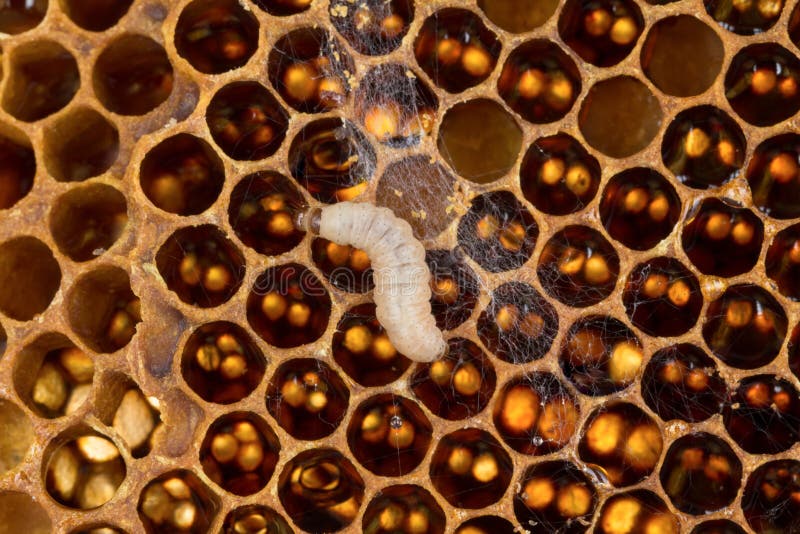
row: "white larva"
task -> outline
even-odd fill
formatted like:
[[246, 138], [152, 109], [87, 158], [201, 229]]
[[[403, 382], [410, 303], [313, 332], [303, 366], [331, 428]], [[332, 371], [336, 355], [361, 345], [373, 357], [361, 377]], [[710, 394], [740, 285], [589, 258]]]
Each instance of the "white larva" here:
[[423, 362], [433, 361], [445, 353], [447, 345], [431, 311], [430, 273], [425, 262], [425, 249], [414, 236], [410, 225], [387, 208], [365, 203], [341, 202], [314, 211], [311, 216], [310, 229], [322, 237], [339, 244], [352, 246], [364, 250], [369, 257], [374, 271], [376, 316], [396, 349], [412, 360]]

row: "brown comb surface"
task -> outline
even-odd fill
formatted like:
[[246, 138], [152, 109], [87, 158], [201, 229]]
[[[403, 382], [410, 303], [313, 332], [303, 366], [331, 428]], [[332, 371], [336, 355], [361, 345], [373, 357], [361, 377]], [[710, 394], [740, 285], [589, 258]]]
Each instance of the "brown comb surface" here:
[[[800, 12], [779, 0], [564, 0], [6, 0], [0, 8], [2, 59], [0, 105], [0, 533], [264, 533], [354, 531], [408, 534], [546, 532], [622, 534], [800, 533], [800, 307], [800, 137], [794, 116], [800, 107]], [[295, 222], [308, 208], [350, 199], [387, 206], [410, 223], [427, 250], [433, 277], [433, 312], [450, 345], [447, 357], [418, 365], [395, 351], [374, 313], [370, 259], [361, 251], [308, 235]]]

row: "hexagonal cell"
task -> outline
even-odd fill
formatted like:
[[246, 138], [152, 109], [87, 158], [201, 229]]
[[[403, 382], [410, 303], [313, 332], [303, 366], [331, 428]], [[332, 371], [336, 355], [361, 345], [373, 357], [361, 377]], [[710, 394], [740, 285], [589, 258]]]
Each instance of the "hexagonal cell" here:
[[315, 238], [311, 244], [311, 251], [312, 259], [316, 266], [327, 278], [330, 284], [342, 291], [353, 293], [366, 293], [374, 289], [373, 271], [370, 260], [365, 251], [348, 245], [340, 245], [323, 238]]
[[446, 525], [446, 517], [443, 511], [434, 498], [426, 489], [415, 485], [394, 485], [380, 490], [366, 508], [362, 521], [362, 533], [367, 534], [413, 534], [417, 533], [438, 534], [444, 534]]
[[0, 244], [0, 310], [9, 317], [25, 322], [47, 309], [59, 288], [61, 280], [61, 270], [51, 251], [45, 243], [33, 237], [25, 236], [11, 239]]
[[[374, 136], [379, 142], [395, 148], [400, 148], [418, 145], [421, 139], [429, 135], [433, 129], [438, 107], [438, 100], [436, 96], [414, 72], [404, 65], [397, 63], [390, 63], [376, 66], [366, 74], [359, 83], [355, 98], [355, 112], [359, 122], [367, 132]], [[382, 8], [390, 4], [381, 2]]]
[[551, 237], [545, 245], [539, 258], [537, 272], [540, 282], [547, 293], [565, 304], [575, 307], [584, 307], [594, 305], [608, 297], [615, 288], [620, 267], [619, 257], [614, 248], [601, 233], [589, 227], [576, 225], [571, 225], [564, 228]]
[[345, 38], [355, 50], [362, 54], [374, 56], [387, 54], [399, 47], [414, 17], [414, 4], [412, 0], [369, 0], [360, 4], [357, 9], [352, 9], [353, 4], [348, 0], [335, 0], [330, 4], [331, 20], [334, 26]]
[[739, 207], [715, 198], [707, 198], [693, 208], [689, 214], [682, 233], [682, 246], [690, 260], [702, 273], [722, 277], [731, 277], [748, 272], [754, 267], [758, 260], [764, 235], [764, 226], [760, 219], [748, 209]]
[[748, 452], [756, 454], [774, 454], [788, 449], [800, 439], [800, 396], [791, 381], [772, 375], [756, 375], [743, 379], [732, 393], [723, 413], [723, 418], [727, 431], [736, 443]]
[[0, 492], [0, 523], [11, 532], [25, 532], [29, 534], [50, 534], [52, 530], [52, 523], [45, 509], [30, 496], [24, 493], [9, 491]]
[[641, 395], [649, 407], [664, 421], [679, 419], [692, 423], [703, 421], [720, 412], [727, 399], [728, 389], [724, 379], [719, 374], [715, 361], [700, 348], [687, 342], [660, 349], [653, 354], [644, 372], [641, 383]]
[[734, 57], [725, 76], [725, 86], [726, 97], [734, 111], [743, 119], [749, 123], [758, 126], [768, 126], [786, 120], [800, 110], [800, 92], [797, 87], [800, 76], [800, 60], [791, 52], [776, 43], [760, 43], [744, 47]]
[[581, 393], [592, 396], [604, 396], [627, 388], [640, 376], [644, 357], [644, 351], [638, 338], [623, 322], [612, 317], [600, 315], [590, 315], [579, 320], [572, 325], [566, 335], [559, 358], [560, 365], [564, 374]]
[[631, 534], [648, 531], [660, 534], [680, 534], [680, 519], [671, 512], [661, 498], [651, 491], [643, 489], [638, 489], [613, 495], [606, 500], [596, 521], [596, 527], [594, 531], [597, 534]]
[[72, 329], [91, 350], [103, 353], [115, 352], [128, 344], [135, 333], [137, 324], [141, 321], [139, 298], [131, 291], [128, 273], [120, 268], [112, 266], [102, 266], [83, 275], [75, 282], [67, 294], [66, 311]]
[[235, 0], [195, 0], [181, 10], [175, 30], [175, 43], [178, 54], [188, 61], [199, 72], [210, 74], [217, 74], [238, 68], [246, 64], [258, 47], [259, 22], [245, 7]]
[[42, 470], [42, 476], [48, 494], [59, 503], [69, 508], [88, 510], [102, 506], [114, 498], [126, 475], [126, 466], [118, 448], [109, 438], [88, 428], [77, 428], [68, 431], [56, 439], [45, 452]]
[[647, 261], [636, 266], [629, 275], [624, 287], [622, 298], [627, 314], [634, 326], [651, 336], [668, 337], [681, 335], [691, 329], [696, 323], [703, 305], [703, 298], [697, 278], [675, 258], [662, 256]]
[[738, 175], [743, 164], [746, 148], [746, 141], [741, 129], [726, 113], [712, 106], [698, 106], [683, 111], [677, 115], [667, 128], [662, 143], [662, 160], [679, 181], [692, 188], [701, 189], [715, 188], [728, 182]]
[[726, 364], [739, 369], [752, 369], [763, 366], [775, 359], [779, 352], [787, 333], [788, 325], [787, 317], [782, 307], [770, 293], [762, 288], [751, 284], [741, 284], [728, 287], [720, 297], [709, 304], [705, 323], [702, 330], [703, 337], [714, 354]]
[[[416, 237], [423, 240], [435, 238], [448, 228], [457, 215], [458, 201], [454, 195], [459, 187], [456, 178], [445, 165], [438, 162], [432, 162], [432, 158], [424, 155], [413, 155], [389, 164], [380, 178], [375, 193], [377, 205], [389, 207], [395, 214], [410, 224]], [[407, 194], [410, 182], [409, 177], [426, 186], [415, 188], [413, 194]]]
[[80, 85], [80, 76], [77, 63], [72, 53], [56, 42], [48, 41], [36, 41], [22, 45], [14, 50], [10, 60], [10, 71], [2, 100], [2, 107], [12, 116], [20, 120], [30, 122], [42, 119], [63, 108], [72, 100]]
[[[34, 441], [34, 434], [30, 418], [12, 401], [5, 399], [0, 399], [0, 424], [4, 430], [0, 442], [0, 476], [4, 476], [18, 466], [26, 457]], [[0, 517], [2, 517], [2, 504], [0, 504]], [[0, 503], [4, 500], [0, 494]], [[8, 524], [0, 520], [0, 524]]]
[[121, 115], [144, 115], [162, 104], [171, 94], [173, 86], [173, 69], [163, 47], [155, 41], [143, 35], [126, 34], [111, 42], [99, 55], [93, 68], [93, 80], [94, 92], [105, 108]]
[[214, 482], [229, 492], [241, 496], [251, 495], [263, 489], [274, 473], [280, 449], [280, 444], [276, 435], [263, 419], [247, 412], [233, 412], [220, 417], [211, 424], [200, 447], [200, 462], [206, 475]]
[[223, 187], [225, 178], [223, 163], [214, 150], [204, 140], [189, 134], [181, 133], [164, 140], [148, 151], [141, 164], [139, 174], [140, 185], [145, 195], [156, 207], [167, 212], [183, 216], [199, 214], [207, 209], [215, 202]]
[[657, 98], [652, 93], [640, 80], [630, 76], [616, 76], [596, 83], [589, 91], [581, 106], [578, 121], [580, 129], [585, 139], [592, 147], [609, 156], [616, 158], [624, 158], [637, 153], [649, 145], [659, 131], [663, 117], [663, 112]]
[[247, 176], [240, 181], [233, 190], [228, 211], [229, 221], [239, 239], [246, 245], [260, 253], [270, 256], [277, 256], [292, 250], [302, 241], [306, 233], [295, 224], [296, 217], [307, 209], [306, 201], [291, 181], [278, 173], [267, 171], [262, 171]]
[[253, 0], [253, 3], [263, 10], [270, 14], [278, 16], [287, 16], [300, 13], [309, 9], [313, 2], [313, 0]]
[[291, 534], [293, 531], [284, 518], [272, 508], [261, 505], [254, 504], [250, 505], [241, 506], [232, 510], [226, 517], [220, 534]]
[[304, 530], [314, 532], [336, 532], [350, 525], [358, 514], [365, 491], [365, 483], [352, 463], [337, 450], [324, 448], [303, 451], [286, 464], [280, 476], [278, 484], [278, 495], [285, 510], [295, 525]]
[[109, 29], [118, 23], [121, 18], [128, 12], [133, 0], [62, 0], [61, 5], [64, 11], [74, 23], [86, 30], [99, 32]]
[[488, 99], [479, 99], [457, 104], [448, 110], [444, 116], [439, 132], [438, 145], [439, 151], [445, 161], [460, 175], [473, 182], [481, 184], [493, 182], [507, 174], [515, 164], [521, 147], [522, 131], [513, 118], [500, 104]]
[[733, 502], [741, 485], [742, 465], [733, 449], [723, 440], [716, 436], [702, 432], [682, 436], [672, 443], [665, 456], [659, 475], [662, 487], [676, 508], [688, 514], [701, 515], [726, 507]]
[[94, 363], [90, 356], [78, 348], [65, 336], [55, 333], [48, 333], [40, 336], [21, 351], [13, 372], [14, 386], [20, 398], [38, 415], [48, 418], [60, 417], [75, 412], [90, 396], [94, 374]]
[[347, 437], [349, 448], [360, 464], [375, 474], [382, 476], [401, 476], [410, 473], [422, 462], [431, 443], [432, 433], [432, 425], [421, 409], [413, 402], [403, 397], [388, 393], [384, 393], [371, 397], [363, 402], [355, 409], [347, 428]]
[[558, 26], [559, 34], [566, 44], [586, 62], [602, 67], [610, 67], [622, 61], [636, 45], [637, 41], [645, 26], [640, 8], [631, 0], [568, 0], [562, 8]]
[[765, 262], [767, 276], [774, 281], [779, 292], [793, 300], [800, 300], [800, 225], [795, 224], [777, 233], [767, 251]]
[[96, 412], [103, 422], [114, 429], [128, 447], [132, 457], [137, 459], [147, 456], [153, 448], [156, 433], [165, 431], [161, 418], [159, 408], [160, 404], [156, 397], [147, 397], [133, 380], [123, 374], [112, 373], [104, 375], [102, 384], [98, 389], [98, 399], [95, 404]]
[[591, 466], [593, 470], [601, 480], [606, 480], [616, 487], [629, 486], [643, 480], [652, 473], [660, 459], [663, 445], [662, 435], [656, 422], [641, 409], [633, 404], [621, 402], [613, 402], [604, 405], [593, 412], [585, 423], [580, 442], [577, 448], [580, 458]]
[[724, 50], [722, 41], [715, 31], [699, 19], [689, 15], [676, 15], [661, 19], [652, 26], [648, 33], [641, 52], [641, 64], [644, 72], [657, 88], [671, 96], [686, 97], [698, 95], [710, 88], [720, 72], [724, 56]]
[[464, 522], [455, 530], [455, 534], [513, 534], [516, 532], [513, 524], [508, 520], [501, 517], [487, 515], [473, 518]]
[[510, 483], [513, 470], [511, 458], [496, 439], [489, 433], [476, 428], [468, 428], [451, 432], [440, 439], [431, 459], [430, 478], [434, 488], [454, 507], [472, 509], [483, 508], [495, 503], [501, 499]]
[[230, 157], [237, 160], [259, 160], [273, 155], [284, 141], [289, 117], [278, 101], [264, 86], [257, 82], [234, 82], [225, 86], [216, 93], [211, 100], [206, 111], [206, 121], [215, 143]]
[[491, 304], [481, 313], [478, 323], [478, 333], [482, 342], [488, 349], [502, 360], [512, 363], [521, 364], [542, 358], [549, 350], [558, 331], [558, 316], [554, 307], [531, 286], [520, 282], [510, 282], [500, 286], [493, 292]]
[[723, 28], [740, 35], [755, 35], [769, 30], [779, 19], [784, 5], [783, 0], [738, 0], [734, 2], [726, 2], [722, 0], [704, 0], [705, 11]]
[[19, 132], [7, 132], [11, 135], [0, 134], [0, 210], [11, 208], [32, 190], [36, 170], [36, 159], [28, 137]]
[[742, 507], [745, 518], [752, 529], [759, 534], [766, 534], [772, 532], [791, 532], [800, 527], [800, 516], [797, 512], [797, 502], [795, 496], [800, 490], [800, 461], [790, 459], [768, 461], [754, 470], [747, 481], [742, 498]]
[[560, 450], [571, 441], [576, 432], [580, 413], [580, 405], [568, 388], [555, 376], [549, 373], [535, 372], [513, 379], [506, 383], [494, 407], [493, 422], [504, 442], [513, 449], [521, 453], [531, 455], [544, 455]]
[[258, 277], [247, 299], [247, 318], [250, 325], [260, 337], [272, 345], [282, 348], [296, 347], [316, 341], [326, 330], [332, 307], [331, 298], [319, 279], [306, 267], [295, 263], [270, 268]]
[[572, 59], [556, 44], [547, 40], [533, 40], [523, 44], [512, 51], [505, 63], [498, 82], [498, 93], [507, 104], [525, 120], [537, 124], [554, 122], [564, 117], [572, 107], [582, 87], [580, 72]]
[[472, 199], [470, 209], [461, 219], [458, 225], [457, 236], [459, 244], [468, 255], [482, 267], [491, 272], [502, 272], [519, 268], [531, 257], [539, 234], [539, 229], [535, 220], [528, 210], [518, 201], [514, 194], [508, 191], [494, 191]]
[[164, 473], [149, 482], [143, 489], [138, 502], [138, 514], [148, 534], [168, 534], [176, 532], [199, 534], [207, 533], [219, 508], [219, 504], [216, 497], [192, 471], [178, 469]]
[[119, 135], [116, 127], [98, 112], [89, 107], [81, 107], [71, 111], [44, 132], [44, 160], [48, 171], [56, 180], [66, 182], [79, 182], [106, 172], [116, 160], [119, 152]]
[[477, 415], [487, 406], [494, 392], [496, 384], [496, 373], [492, 362], [476, 343], [463, 338], [450, 338], [448, 342], [448, 351], [445, 356], [431, 363], [418, 364], [409, 382], [416, 397], [434, 414], [445, 419], [452, 420], [464, 419]]
[[478, 0], [478, 6], [493, 23], [506, 31], [514, 33], [525, 33], [543, 25], [555, 12], [558, 6], [558, 0]]
[[514, 496], [514, 514], [521, 525], [536, 525], [548, 531], [570, 534], [581, 534], [586, 531], [598, 503], [598, 496], [592, 480], [573, 463], [565, 461], [547, 461], [530, 466], [524, 471]]
[[647, 250], [654, 247], [671, 234], [680, 217], [681, 211], [681, 201], [674, 188], [663, 176], [653, 169], [642, 167], [637, 167], [617, 173], [606, 185], [599, 208], [601, 221], [611, 237], [633, 250]]
[[691, 532], [690, 534], [746, 534], [746, 531], [740, 526], [730, 520], [722, 519], [707, 521], [697, 525]]
[[422, 25], [414, 43], [414, 53], [418, 63], [435, 84], [451, 93], [459, 93], [484, 81], [495, 68], [502, 46], [496, 35], [486, 27], [480, 17], [469, 10], [451, 8], [441, 10], [428, 17]]
[[438, 327], [444, 330], [451, 330], [464, 323], [472, 314], [481, 291], [479, 281], [469, 266], [463, 261], [463, 257], [454, 251], [442, 250], [427, 250], [426, 255], [426, 262], [431, 273], [431, 279], [430, 283], [432, 294], [431, 301], [432, 311]]
[[111, 248], [126, 228], [128, 219], [126, 201], [124, 195], [114, 188], [103, 184], [94, 184], [84, 187], [74, 188], [57, 198], [50, 214], [50, 231], [60, 251], [75, 261], [81, 262], [93, 259]]
[[376, 156], [375, 151], [358, 128], [347, 120], [336, 118], [327, 118], [307, 124], [293, 140], [289, 152], [289, 163], [292, 175], [317, 200], [327, 203], [352, 200], [364, 191], [376, 167]]
[[309, 358], [289, 360], [281, 364], [274, 373], [267, 388], [266, 399], [267, 410], [284, 430], [296, 439], [305, 440], [316, 440], [324, 438], [336, 430], [343, 419], [348, 408], [350, 392], [341, 377], [326, 363], [320, 360]]
[[520, 184], [523, 194], [538, 210], [551, 215], [566, 215], [578, 212], [586, 207], [595, 196], [600, 183], [601, 171], [599, 163], [577, 140], [564, 132], [551, 136], [539, 138], [528, 150], [523, 160], [520, 170]]
[[202, 225], [179, 229], [170, 236], [159, 249], [156, 255], [156, 264], [160, 274], [169, 289], [175, 293], [182, 302], [203, 308], [214, 307], [227, 302], [238, 290], [242, 283], [245, 272], [245, 260], [238, 248], [229, 240], [219, 228], [213, 225]]
[[800, 217], [800, 165], [800, 136], [792, 132], [772, 137], [759, 144], [747, 168], [747, 178], [752, 195], [753, 204], [770, 217], [778, 219], [788, 219]]
[[268, 62], [268, 73], [270, 81], [286, 103], [299, 111], [309, 113], [318, 113], [341, 107], [349, 95], [355, 71], [355, 64], [338, 40], [322, 28], [307, 27], [294, 30], [280, 38], [270, 51]]
[[396, 350], [375, 315], [375, 304], [367, 303], [350, 308], [342, 317], [333, 336], [331, 347], [335, 361], [354, 381], [366, 387], [382, 386], [393, 382], [401, 376], [411, 364], [410, 360]]
[[244, 399], [260, 384], [265, 372], [266, 362], [263, 354], [245, 330], [234, 323], [223, 321], [216, 321], [201, 326], [192, 333], [184, 346], [181, 358], [181, 370], [184, 380], [195, 393], [206, 401], [222, 404], [230, 404]]
[[[11, 35], [18, 34], [36, 27], [43, 19], [46, 13], [48, 6], [48, 0], [7, 0], [0, 9], [0, 32]], [[47, 523], [49, 526], [49, 519]]]

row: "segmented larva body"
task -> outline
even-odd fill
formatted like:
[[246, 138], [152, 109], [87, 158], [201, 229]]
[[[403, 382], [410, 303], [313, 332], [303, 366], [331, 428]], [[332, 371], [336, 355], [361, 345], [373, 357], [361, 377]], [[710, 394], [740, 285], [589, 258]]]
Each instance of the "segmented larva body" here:
[[423, 362], [433, 361], [444, 354], [447, 346], [431, 312], [430, 272], [425, 261], [425, 249], [414, 236], [410, 225], [387, 208], [365, 203], [342, 202], [321, 208], [318, 214], [318, 221], [312, 221], [312, 226], [318, 225], [318, 233], [321, 237], [342, 245], [350, 245], [365, 251], [369, 257], [374, 271], [376, 316], [396, 349], [412, 360]]

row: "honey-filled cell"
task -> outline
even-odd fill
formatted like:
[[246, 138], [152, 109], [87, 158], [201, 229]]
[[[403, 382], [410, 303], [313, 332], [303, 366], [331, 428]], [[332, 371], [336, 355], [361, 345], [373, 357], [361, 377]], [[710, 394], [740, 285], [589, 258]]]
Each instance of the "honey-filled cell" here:
[[427, 490], [419, 486], [406, 484], [387, 487], [380, 490], [365, 509], [361, 527], [364, 534], [444, 534], [446, 525], [446, 515], [435, 499]]
[[601, 67], [610, 67], [620, 62], [631, 52], [644, 28], [644, 21], [641, 11], [636, 2], [629, 0], [569, 0], [562, 8], [558, 26], [560, 36], [583, 60]]

